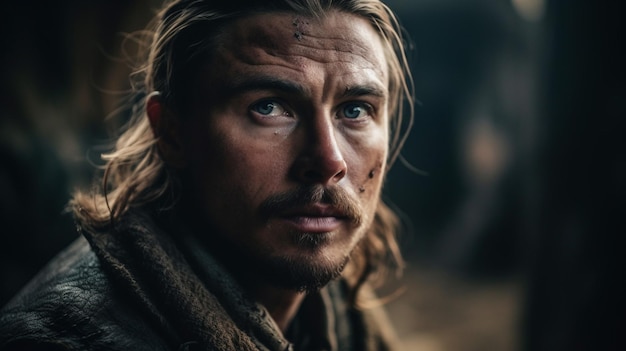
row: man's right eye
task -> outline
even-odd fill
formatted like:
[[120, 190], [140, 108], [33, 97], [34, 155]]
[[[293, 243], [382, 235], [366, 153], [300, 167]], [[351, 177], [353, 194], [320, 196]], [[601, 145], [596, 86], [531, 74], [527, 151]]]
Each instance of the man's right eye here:
[[263, 100], [252, 105], [251, 108], [254, 112], [259, 113], [260, 115], [272, 117], [281, 116], [288, 116], [290, 115], [287, 111], [281, 104], [274, 100]]

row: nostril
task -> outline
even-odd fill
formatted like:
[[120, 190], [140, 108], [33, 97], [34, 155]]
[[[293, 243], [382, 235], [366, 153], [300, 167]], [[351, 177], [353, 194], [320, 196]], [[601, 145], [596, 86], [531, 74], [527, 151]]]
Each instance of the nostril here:
[[319, 167], [302, 167], [300, 171], [296, 173], [302, 182], [303, 181], [309, 183], [318, 183], [337, 182], [346, 176], [346, 169], [344, 168], [332, 170], [328, 169], [324, 169]]
[[337, 173], [335, 174], [333, 178], [337, 180], [339, 180], [344, 177], [346, 173], [345, 170], [346, 169], [343, 169], [341, 170]]

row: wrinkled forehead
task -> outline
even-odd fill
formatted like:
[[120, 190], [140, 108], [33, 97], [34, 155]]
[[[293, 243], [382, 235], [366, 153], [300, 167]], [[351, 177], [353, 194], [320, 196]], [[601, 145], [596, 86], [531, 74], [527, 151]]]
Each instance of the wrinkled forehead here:
[[278, 57], [300, 57], [320, 63], [351, 63], [356, 66], [375, 71], [383, 81], [387, 82], [388, 70], [381, 37], [366, 18], [357, 15], [335, 10], [331, 10], [319, 18], [288, 12], [273, 12], [256, 14], [239, 19], [225, 27], [217, 41], [217, 52], [227, 52], [246, 62], [254, 62], [260, 55], [268, 55]]

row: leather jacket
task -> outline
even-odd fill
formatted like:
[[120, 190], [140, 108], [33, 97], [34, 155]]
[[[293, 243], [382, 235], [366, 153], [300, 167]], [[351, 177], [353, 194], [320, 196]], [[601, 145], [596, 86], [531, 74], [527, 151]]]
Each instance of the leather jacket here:
[[[115, 230], [99, 231], [79, 229], [83, 235], [45, 267], [0, 313], [0, 350], [236, 350], [285, 351], [289, 350], [374, 351], [392, 349], [387, 321], [379, 310], [360, 311], [347, 305], [345, 281], [334, 281], [317, 293], [309, 294], [302, 306], [291, 325], [301, 326], [293, 343], [284, 337], [265, 308], [248, 298], [228, 272], [189, 235], [166, 233], [147, 214], [128, 214]], [[309, 316], [300, 311], [314, 311], [320, 322], [312, 329]], [[174, 242], [173, 237], [188, 239]]]

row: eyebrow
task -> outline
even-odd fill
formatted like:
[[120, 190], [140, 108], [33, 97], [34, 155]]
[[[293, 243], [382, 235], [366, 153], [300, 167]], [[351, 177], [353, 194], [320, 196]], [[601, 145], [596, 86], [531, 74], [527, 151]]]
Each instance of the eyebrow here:
[[[249, 77], [236, 79], [222, 88], [222, 93], [226, 96], [233, 96], [252, 91], [261, 91], [265, 90], [276, 91], [291, 94], [307, 95], [308, 90], [306, 87], [295, 82], [283, 80], [270, 76], [253, 76]], [[358, 85], [348, 86], [338, 96], [344, 98], [348, 97], [373, 96], [383, 98], [387, 97], [386, 91], [376, 85], [369, 85]]]
[[366, 85], [359, 85], [355, 86], [348, 86], [345, 90], [342, 95], [344, 97], [356, 97], [369, 95], [384, 98], [387, 96], [386, 92], [382, 89], [378, 87], [374, 86]]
[[303, 86], [294, 82], [287, 81], [268, 76], [254, 76], [240, 79], [236, 79], [232, 82], [226, 85], [222, 90], [227, 96], [232, 96], [251, 91], [271, 90], [294, 94], [304, 94], [307, 89]]

